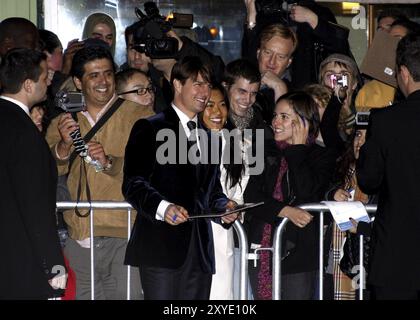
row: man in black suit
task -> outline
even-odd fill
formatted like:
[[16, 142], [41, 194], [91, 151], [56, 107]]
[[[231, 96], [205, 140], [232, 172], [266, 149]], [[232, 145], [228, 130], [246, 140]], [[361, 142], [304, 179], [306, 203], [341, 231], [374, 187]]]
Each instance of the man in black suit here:
[[[172, 107], [148, 119], [143, 119], [134, 124], [126, 149], [124, 172], [123, 192], [127, 200], [139, 213], [136, 220], [131, 238], [127, 248], [125, 264], [139, 266], [145, 299], [163, 300], [168, 299], [209, 299], [211, 276], [214, 271], [214, 252], [210, 221], [206, 218], [188, 220], [190, 215], [196, 215], [211, 210], [223, 210], [234, 207], [234, 202], [228, 200], [223, 193], [219, 180], [219, 164], [192, 163], [191, 155], [198, 149], [192, 140], [197, 141], [197, 128], [203, 128], [196, 115], [204, 109], [210, 95], [210, 71], [199, 57], [186, 57], [174, 65], [171, 80], [175, 94]], [[161, 152], [164, 142], [158, 137], [166, 133], [172, 134], [173, 139], [172, 143], [176, 152], [174, 161], [167, 163], [161, 160]], [[238, 217], [235, 213], [222, 218], [222, 223], [231, 223]], [[207, 148], [200, 140], [198, 154], [204, 154]], [[184, 165], [180, 159], [187, 154], [187, 144], [190, 156]], [[169, 147], [169, 153], [174, 151]]]
[[47, 143], [29, 116], [29, 109], [34, 105], [44, 100], [49, 82], [45, 54], [29, 49], [12, 49], [3, 57], [0, 69], [0, 81], [2, 85], [2, 96], [0, 96], [0, 146], [1, 150], [0, 165], [0, 241], [2, 245], [0, 269], [0, 299], [45, 299], [60, 296], [65, 286], [67, 277], [57, 231], [55, 214], [57, 173], [55, 162], [51, 155]]
[[399, 42], [397, 50], [397, 76], [399, 87], [406, 97], [405, 101], [384, 109], [379, 109], [371, 115], [367, 141], [361, 149], [360, 157], [357, 166], [357, 178], [360, 186], [365, 193], [372, 194], [379, 192], [379, 199], [372, 241], [372, 262], [369, 274], [369, 281], [374, 287], [377, 299], [418, 299], [420, 290], [420, 252], [418, 248], [420, 241], [420, 195], [419, 191], [420, 171], [420, 136], [418, 132], [420, 121], [420, 35], [410, 35], [405, 37]]

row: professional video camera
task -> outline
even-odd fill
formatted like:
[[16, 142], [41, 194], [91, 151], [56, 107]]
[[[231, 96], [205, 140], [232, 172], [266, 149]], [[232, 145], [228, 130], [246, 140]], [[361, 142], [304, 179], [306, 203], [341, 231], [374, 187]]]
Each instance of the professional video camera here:
[[169, 37], [165, 34], [174, 27], [177, 28], [192, 28], [193, 15], [174, 13], [174, 18], [168, 19], [160, 14], [159, 10], [154, 2], [148, 2], [144, 3], [144, 13], [137, 7], [135, 8], [135, 12], [141, 23], [138, 29], [134, 31], [133, 40], [133, 48], [139, 52], [144, 53], [152, 59], [159, 59], [172, 58], [176, 57], [178, 50], [178, 40], [172, 37]]
[[289, 17], [290, 9], [292, 4], [296, 4], [298, 0], [286, 0], [282, 1], [276, 0], [256, 0], [255, 4], [257, 12], [257, 19], [264, 23], [264, 22], [274, 20], [273, 22], [279, 22], [287, 26], [291, 24]]

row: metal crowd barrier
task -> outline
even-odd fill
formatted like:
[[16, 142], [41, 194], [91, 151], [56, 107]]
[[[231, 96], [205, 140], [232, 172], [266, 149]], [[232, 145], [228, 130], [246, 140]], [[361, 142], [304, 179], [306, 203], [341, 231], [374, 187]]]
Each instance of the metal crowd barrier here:
[[[281, 300], [281, 257], [282, 241], [281, 241], [283, 232], [289, 220], [290, 219], [284, 218], [281, 223], [276, 229], [274, 235], [272, 248], [260, 248], [264, 250], [268, 250], [273, 252], [273, 269], [272, 285], [273, 289], [272, 300]], [[314, 203], [297, 206], [303, 210], [319, 212], [319, 235], [320, 233], [319, 242], [319, 300], [323, 300], [323, 276], [324, 272], [323, 268], [324, 262], [324, 249], [323, 245], [324, 239], [324, 212], [329, 210], [326, 204]], [[363, 261], [363, 235], [360, 236], [359, 257], [360, 274], [359, 293], [359, 299], [363, 301], [363, 290], [365, 286], [364, 279], [365, 281], [365, 275]], [[365, 207], [368, 212], [375, 212], [377, 207], [376, 205], [366, 205]]]
[[[94, 282], [95, 276], [94, 253], [94, 209], [117, 210], [127, 210], [128, 215], [127, 220], [127, 225], [128, 239], [130, 238], [131, 232], [131, 215], [133, 208], [126, 202], [116, 202], [94, 201], [90, 203], [88, 202], [58, 202], [56, 206], [57, 210], [66, 210], [78, 208], [81, 209], [89, 209], [90, 211], [89, 217], [90, 221], [90, 245], [91, 273], [91, 300], [95, 300], [94, 290], [95, 292]], [[247, 300], [248, 284], [248, 243], [244, 228], [240, 222], [237, 220], [234, 224], [234, 228], [238, 236], [241, 255], [240, 262], [240, 300]], [[130, 300], [130, 266], [127, 266], [127, 300]]]

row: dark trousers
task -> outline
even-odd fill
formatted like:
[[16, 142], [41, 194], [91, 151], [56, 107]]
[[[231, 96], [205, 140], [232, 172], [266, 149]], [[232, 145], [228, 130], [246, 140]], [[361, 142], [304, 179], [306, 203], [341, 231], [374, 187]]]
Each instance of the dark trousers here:
[[420, 296], [420, 291], [405, 289], [398, 288], [382, 287], [374, 287], [374, 294], [373, 298], [376, 300], [419, 300]]
[[210, 295], [212, 274], [203, 272], [200, 266], [201, 264], [198, 257], [197, 249], [195, 245], [195, 241], [191, 241], [190, 247], [187, 255], [187, 259], [181, 267], [177, 269], [172, 269], [148, 266], [140, 266], [139, 269], [145, 300], [208, 300]]

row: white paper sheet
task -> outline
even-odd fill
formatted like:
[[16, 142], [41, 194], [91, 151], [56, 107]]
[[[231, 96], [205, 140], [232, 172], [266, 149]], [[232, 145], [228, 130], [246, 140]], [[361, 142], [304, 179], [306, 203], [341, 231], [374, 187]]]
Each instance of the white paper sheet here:
[[353, 227], [350, 218], [351, 218], [357, 221], [362, 221], [370, 223], [370, 219], [364, 206], [362, 202], [358, 201], [323, 201], [322, 203], [328, 206], [332, 215], [340, 230], [344, 231], [348, 230]]

